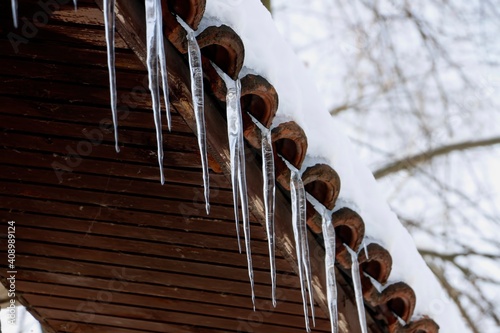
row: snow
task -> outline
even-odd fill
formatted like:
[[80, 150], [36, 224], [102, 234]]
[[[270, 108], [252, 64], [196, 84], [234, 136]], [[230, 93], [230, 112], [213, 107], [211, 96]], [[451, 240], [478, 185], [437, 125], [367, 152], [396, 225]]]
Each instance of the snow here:
[[103, 8], [105, 28], [105, 33], [107, 49], [107, 59], [109, 75], [110, 91], [110, 97], [114, 129], [115, 147], [116, 152], [120, 152], [118, 137], [117, 101], [116, 73], [115, 68], [115, 14], [114, 10], [115, 4], [115, 0], [104, 0], [103, 4]]
[[455, 306], [447, 297], [436, 279], [419, 254], [410, 235], [387, 205], [386, 201], [369, 169], [361, 163], [359, 158], [353, 154], [354, 149], [338, 124], [329, 114], [322, 101], [326, 97], [320, 95], [305, 68], [277, 30], [269, 13], [258, 0], [239, 1], [213, 0], [207, 1], [205, 15], [200, 28], [200, 32], [205, 26], [227, 24], [241, 37], [245, 47], [245, 59], [242, 74], [253, 72], [265, 77], [274, 87], [278, 93], [280, 101], [278, 112], [273, 125], [285, 120], [294, 120], [302, 127], [308, 137], [308, 158], [302, 169], [314, 164], [317, 159], [324, 159], [336, 170], [343, 182], [338, 202], [346, 202], [359, 213], [365, 222], [367, 237], [381, 244], [392, 254], [393, 266], [389, 282], [403, 281], [412, 287], [417, 296], [414, 320], [427, 314], [437, 322], [442, 333], [468, 331]]

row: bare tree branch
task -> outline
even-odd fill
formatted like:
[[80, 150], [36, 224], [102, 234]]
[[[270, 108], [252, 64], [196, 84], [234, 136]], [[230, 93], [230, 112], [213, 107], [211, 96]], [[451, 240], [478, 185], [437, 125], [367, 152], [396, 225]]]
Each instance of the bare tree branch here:
[[411, 156], [392, 162], [376, 170], [374, 173], [375, 178], [379, 179], [394, 173], [407, 169], [412, 169], [418, 165], [429, 161], [436, 157], [446, 155], [456, 151], [462, 151], [480, 147], [490, 146], [500, 144], [500, 137], [495, 137], [476, 141], [468, 141], [447, 145], [431, 150]]
[[442, 269], [431, 263], [429, 266], [438, 279], [441, 284], [451, 298], [457, 306], [460, 312], [466, 321], [468, 325], [474, 333], [478, 333], [480, 332], [478, 328], [475, 323], [466, 310], [459, 297], [459, 294], [456, 289], [451, 286], [446, 278]]
[[263, 0], [261, 1], [264, 6], [270, 11], [268, 12], [272, 12], [271, 7], [271, 0]]

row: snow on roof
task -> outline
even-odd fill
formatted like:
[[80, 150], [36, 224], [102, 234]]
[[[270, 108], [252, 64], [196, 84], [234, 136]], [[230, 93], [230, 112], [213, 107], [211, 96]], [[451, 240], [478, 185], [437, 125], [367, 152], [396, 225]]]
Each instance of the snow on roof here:
[[269, 12], [258, 0], [209, 0], [206, 5], [205, 15], [197, 32], [203, 31], [207, 26], [226, 24], [231, 27], [242, 39], [245, 49], [244, 67], [240, 74], [240, 78], [249, 73], [256, 73], [267, 79], [275, 88], [279, 96], [279, 108], [272, 126], [291, 119], [301, 126], [307, 135], [308, 143], [307, 157], [302, 167], [302, 171], [320, 161], [329, 163], [338, 173], [342, 181], [342, 185], [336, 209], [346, 205], [360, 214], [365, 222], [367, 242], [380, 243], [391, 253], [393, 264], [389, 282], [403, 281], [413, 288], [417, 297], [414, 320], [426, 315], [434, 319], [440, 325], [440, 332], [465, 332], [467, 329], [455, 305], [448, 297], [418, 252], [411, 236], [388, 206], [385, 197], [369, 169], [353, 154], [354, 150], [350, 142], [334, 118], [329, 115], [316, 88], [315, 82], [276, 28]]

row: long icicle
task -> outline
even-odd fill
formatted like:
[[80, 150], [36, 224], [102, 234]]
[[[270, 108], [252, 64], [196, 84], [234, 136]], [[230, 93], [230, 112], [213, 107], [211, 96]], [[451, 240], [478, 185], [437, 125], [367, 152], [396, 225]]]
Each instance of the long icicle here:
[[252, 262], [250, 240], [251, 240], [250, 231], [249, 211], [248, 206], [248, 199], [246, 178], [245, 155], [243, 133], [242, 111], [240, 102], [241, 98], [241, 83], [239, 79], [235, 81], [236, 85], [237, 113], [239, 132], [238, 138], [239, 144], [238, 175], [238, 182], [240, 195], [244, 232], [247, 260], [248, 271], [251, 288], [251, 293], [253, 308], [254, 312], [255, 310], [254, 275]]
[[365, 311], [362, 292], [361, 282], [359, 268], [358, 258], [357, 253], [348, 246], [344, 244], [351, 256], [351, 260], [352, 264], [351, 271], [355, 293], [356, 302], [358, 311], [359, 320], [361, 328], [362, 333], [368, 333], [367, 328]]
[[104, 12], [105, 32], [107, 48], [107, 59], [109, 75], [111, 105], [114, 128], [115, 148], [116, 152], [120, 152], [118, 137], [117, 101], [116, 75], [115, 68], [115, 15], [114, 10], [115, 4], [115, 0], [104, 0], [103, 4], [104, 8]]
[[242, 214], [246, 253], [247, 257], [248, 273], [251, 286], [251, 291], [253, 308], [255, 312], [254, 280], [250, 241], [250, 229], [248, 201], [246, 177], [245, 158], [241, 101], [241, 83], [239, 79], [235, 81], [222, 71], [216, 64], [211, 63], [225, 83], [227, 88], [226, 103], [226, 111], [228, 131], [228, 138], [230, 151], [231, 171], [231, 177], [233, 192], [233, 204], [238, 245], [239, 250], [241, 254], [238, 209], [238, 197], [240, 198]]
[[74, 7], [75, 13], [77, 10], [77, 0], [73, 0]]
[[306, 198], [304, 186], [300, 175], [297, 170], [298, 178], [297, 183], [299, 195], [298, 205], [300, 222], [301, 233], [302, 251], [302, 260], [304, 268], [306, 283], [308, 291], [311, 310], [311, 314], [314, 328], [315, 326], [315, 320], [314, 297], [314, 292], [312, 286], [312, 277], [310, 265], [309, 245], [308, 240], [308, 235], [306, 219]]
[[306, 276], [307, 290], [309, 293], [309, 304], [311, 307], [311, 315], [313, 322], [313, 326], [316, 327], [316, 322], [314, 310], [314, 291], [312, 287], [312, 282], [311, 265], [309, 255], [309, 243], [307, 237], [307, 230], [306, 207], [306, 194], [302, 180], [299, 174], [299, 180], [300, 192], [301, 194], [299, 202], [300, 220], [300, 226], [302, 229], [302, 234], [301, 238], [302, 244], [302, 262], [304, 266], [304, 271]]
[[12, 14], [14, 27], [17, 28], [18, 26], [18, 4], [17, 0], [11, 0]]
[[159, 19], [160, 21], [162, 16], [158, 17], [157, 0], [146, 0], [145, 4], [146, 22], [147, 62], [149, 86], [152, 98], [152, 106], [153, 110], [157, 141], [157, 151], [160, 174], [160, 181], [163, 186], [165, 179], [163, 169], [163, 141], [162, 134], [161, 111], [159, 86], [158, 69], [159, 62], [158, 59], [158, 32], [157, 23]]
[[209, 180], [208, 163], [206, 141], [206, 132], [204, 112], [204, 100], [203, 77], [201, 57], [201, 53], [193, 31], [189, 29], [187, 36], [189, 61], [191, 76], [191, 87], [193, 102], [193, 106], [196, 120], [198, 141], [202, 163], [203, 173], [204, 191], [206, 206], [206, 213], [209, 214], [210, 207], [209, 200]]
[[269, 254], [272, 288], [272, 302], [274, 307], [276, 307], [276, 276], [275, 253], [275, 230], [274, 221], [275, 199], [275, 172], [273, 148], [272, 147], [271, 131], [266, 128], [261, 128], [261, 143], [263, 179], [263, 190], [266, 219], [266, 226], [268, 241]]
[[171, 119], [169, 97], [168, 80], [166, 60], [164, 40], [163, 33], [162, 8], [161, 4], [161, 0], [156, 0], [157, 20], [156, 29], [157, 29], [156, 33], [157, 39], [158, 55], [161, 72], [162, 84], [164, 100], [165, 105], [168, 130], [171, 131]]
[[300, 205], [299, 201], [305, 200], [304, 199], [305, 194], [300, 191], [304, 188], [299, 185], [302, 181], [299, 173], [295, 168], [291, 168], [290, 188], [292, 208], [292, 222], [295, 241], [298, 268], [301, 287], [301, 292], [302, 296], [306, 330], [307, 332], [311, 331], [309, 323], [306, 289], [305, 273], [303, 261], [303, 244], [302, 237], [303, 229], [300, 224], [302, 219], [300, 215], [301, 215]]
[[337, 289], [335, 271], [335, 230], [332, 223], [331, 216], [331, 212], [324, 209], [322, 213], [322, 230], [325, 247], [325, 265], [327, 289], [327, 299], [332, 333], [338, 333], [338, 318], [337, 295]]
[[[230, 152], [231, 172], [231, 176], [233, 195], [233, 202], [237, 240], [239, 252], [241, 253], [241, 249], [239, 227], [238, 200], [238, 178], [239, 170], [238, 166], [239, 154], [238, 147], [239, 149], [238, 133], [242, 130], [238, 128], [240, 126], [236, 115], [238, 111], [237, 102], [238, 104], [237, 97], [236, 86], [234, 85], [231, 87], [227, 86], [228, 90], [226, 97], [226, 110], [228, 129], [228, 136]], [[226, 83], [228, 86], [231, 82]]]

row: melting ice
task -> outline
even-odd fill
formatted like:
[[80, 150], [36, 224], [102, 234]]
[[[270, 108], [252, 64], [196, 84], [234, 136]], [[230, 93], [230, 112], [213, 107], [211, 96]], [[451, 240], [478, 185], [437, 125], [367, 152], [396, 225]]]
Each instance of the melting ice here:
[[292, 206], [292, 220], [295, 242], [298, 267], [301, 284], [301, 290], [303, 302], [306, 330], [310, 333], [310, 329], [307, 305], [306, 286], [309, 293], [309, 298], [314, 325], [314, 310], [313, 293], [311, 279], [311, 275], [307, 237], [306, 212], [306, 199], [304, 186], [299, 172], [296, 168], [292, 166], [284, 159], [285, 162], [291, 171], [290, 187]]
[[242, 113], [240, 101], [241, 97], [241, 85], [240, 80], [233, 80], [226, 75], [219, 67], [212, 63], [212, 64], [225, 83], [227, 88], [226, 103], [226, 109], [228, 132], [228, 137], [230, 152], [231, 172], [231, 176], [233, 192], [233, 200], [238, 246], [241, 254], [239, 230], [238, 197], [241, 203], [246, 253], [247, 257], [248, 272], [251, 285], [252, 299], [252, 303], [255, 311], [254, 281], [250, 242], [250, 228], [246, 179], [245, 160]]
[[114, 10], [115, 4], [115, 0], [104, 0], [103, 5], [105, 29], [105, 33], [107, 48], [107, 59], [109, 75], [110, 91], [110, 97], [112, 113], [112, 117], [114, 126], [115, 149], [118, 153], [120, 150], [118, 140], [118, 130], [117, 107], [116, 77], [115, 66], [115, 14]]
[[18, 9], [18, 5], [17, 0], [11, 0], [12, 14], [14, 27], [17, 28], [18, 26], [18, 19], [17, 15]]
[[345, 244], [344, 245], [350, 254], [352, 263], [351, 271], [355, 292], [355, 296], [357, 305], [359, 320], [362, 332], [363, 333], [367, 333], [367, 329], [365, 311], [362, 292], [358, 260], [357, 253]]
[[194, 112], [196, 121], [198, 142], [200, 151], [203, 172], [204, 192], [206, 207], [206, 213], [209, 214], [210, 207], [209, 202], [209, 179], [206, 136], [206, 130], [204, 112], [204, 99], [203, 76], [201, 54], [194, 32], [178, 15], [177, 18], [178, 21], [187, 32], [188, 52], [189, 63], [191, 78], [191, 88]]
[[270, 130], [266, 128], [261, 128], [261, 143], [263, 179], [263, 190], [266, 219], [266, 226], [268, 241], [269, 254], [272, 286], [272, 300], [274, 308], [276, 305], [276, 277], [275, 254], [275, 231], [274, 220], [275, 198], [275, 174], [274, 157]]
[[326, 272], [327, 294], [328, 307], [329, 311], [331, 326], [331, 332], [334, 333], [338, 332], [338, 319], [337, 296], [337, 289], [335, 271], [335, 230], [332, 223], [331, 217], [331, 213], [325, 209], [322, 212], [322, 231], [324, 239], [325, 249], [325, 268]]

